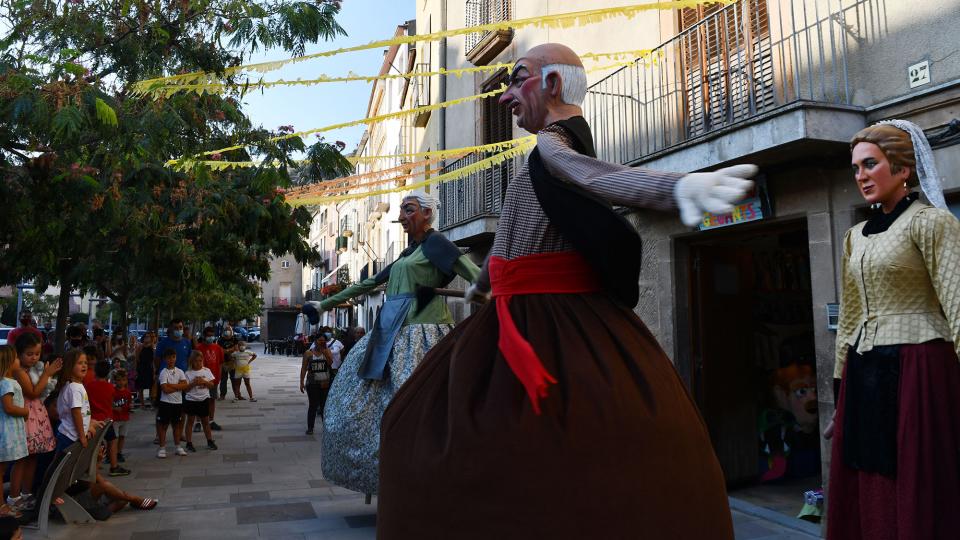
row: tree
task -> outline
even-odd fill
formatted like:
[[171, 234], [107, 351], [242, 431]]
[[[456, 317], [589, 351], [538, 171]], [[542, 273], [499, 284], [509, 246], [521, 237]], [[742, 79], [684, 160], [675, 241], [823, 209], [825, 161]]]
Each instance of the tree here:
[[[263, 48], [302, 54], [307, 44], [346, 34], [334, 19], [341, 4], [336, 1], [291, 2], [280, 0], [181, 0], [164, 3], [141, 0], [1, 0], [7, 31], [0, 41], [0, 169], [0, 200], [11, 202], [0, 215], [0, 283], [32, 279], [40, 290], [56, 282], [62, 291], [58, 308], [57, 347], [62, 344], [71, 290], [94, 291], [115, 301], [124, 315], [135, 305], [152, 311], [180, 305], [185, 298], [215, 297], [269, 276], [269, 256], [289, 253], [304, 264], [320, 257], [307, 242], [310, 213], [285, 203], [281, 190], [289, 185], [294, 152], [307, 152], [306, 178], [323, 179], [350, 170], [338, 147], [320, 141], [309, 148], [299, 137], [273, 142], [271, 138], [288, 131], [255, 127], [242, 111], [243, 89], [228, 95], [179, 94], [156, 100], [135, 95], [129, 90], [135, 81], [184, 71], [222, 72]], [[174, 170], [164, 166], [168, 160], [234, 145], [245, 147], [211, 159], [277, 161], [280, 166], [214, 172], [200, 164]]]
[[35, 319], [43, 321], [48, 321], [54, 318], [57, 312], [57, 305], [58, 301], [56, 297], [39, 293], [24, 291], [23, 296], [23, 306], [31, 311]]

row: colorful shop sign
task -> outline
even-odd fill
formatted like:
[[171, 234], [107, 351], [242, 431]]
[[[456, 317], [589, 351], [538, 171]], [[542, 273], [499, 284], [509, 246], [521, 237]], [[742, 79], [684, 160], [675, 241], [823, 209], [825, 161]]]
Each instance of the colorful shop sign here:
[[699, 224], [699, 230], [706, 230], [713, 229], [760, 220], [764, 218], [763, 206], [760, 197], [754, 197], [738, 203], [730, 213], [720, 215], [707, 212], [704, 215], [703, 221]]

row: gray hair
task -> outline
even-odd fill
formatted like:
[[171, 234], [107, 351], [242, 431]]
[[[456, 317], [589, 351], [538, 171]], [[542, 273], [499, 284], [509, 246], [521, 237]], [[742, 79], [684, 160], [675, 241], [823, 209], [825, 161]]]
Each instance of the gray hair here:
[[435, 220], [438, 214], [439, 202], [436, 197], [421, 190], [414, 190], [403, 197], [403, 200], [410, 199], [416, 199], [422, 209], [430, 209], [432, 210], [429, 222], [431, 225]]
[[566, 64], [550, 64], [542, 67], [541, 71], [542, 83], [542, 88], [546, 89], [546, 84], [547, 76], [551, 73], [558, 73], [563, 83], [561, 98], [563, 102], [570, 105], [581, 106], [585, 98], [587, 90], [587, 79], [585, 70], [582, 66], [578, 66]]

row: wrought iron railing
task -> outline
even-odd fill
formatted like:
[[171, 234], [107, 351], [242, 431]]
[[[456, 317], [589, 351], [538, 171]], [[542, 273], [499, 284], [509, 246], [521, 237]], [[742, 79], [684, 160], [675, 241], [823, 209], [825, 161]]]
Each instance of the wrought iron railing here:
[[[481, 217], [497, 216], [500, 211], [506, 186], [515, 169], [515, 160], [508, 160], [499, 165], [473, 173], [461, 179], [444, 183], [439, 186], [440, 209], [439, 224], [440, 230], [445, 230]], [[474, 153], [459, 159], [443, 168], [444, 174], [473, 164], [488, 157], [493, 154]]]
[[[466, 0], [466, 23], [467, 27], [512, 20], [512, 0]], [[465, 53], [469, 54], [491, 31], [467, 34], [465, 40]]]
[[852, 101], [847, 77], [845, 8], [843, 0], [796, 0], [789, 2], [758, 0], [741, 0], [687, 26], [675, 37], [659, 46], [651, 56], [619, 70], [590, 87], [584, 105], [585, 115], [592, 127], [599, 157], [606, 161], [629, 164], [653, 154], [799, 101], [847, 105]]

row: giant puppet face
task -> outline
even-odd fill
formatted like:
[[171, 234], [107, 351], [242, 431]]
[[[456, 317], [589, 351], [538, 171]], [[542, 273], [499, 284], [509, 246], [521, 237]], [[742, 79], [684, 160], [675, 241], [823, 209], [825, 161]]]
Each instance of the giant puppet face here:
[[415, 197], [408, 197], [403, 200], [400, 206], [400, 210], [398, 219], [402, 227], [405, 232], [414, 236], [421, 234], [430, 229], [433, 210], [430, 208], [423, 208], [419, 202]]
[[774, 376], [774, 395], [779, 406], [793, 415], [800, 430], [806, 433], [816, 431], [818, 424], [818, 410], [816, 380], [813, 368], [807, 365], [792, 364], [786, 367], [778, 369]]
[[548, 113], [547, 100], [547, 93], [542, 86], [541, 68], [535, 59], [522, 58], [515, 65], [509, 79], [509, 86], [499, 100], [500, 105], [508, 107], [511, 113], [516, 117], [517, 125], [531, 133], [536, 133], [544, 127]]

